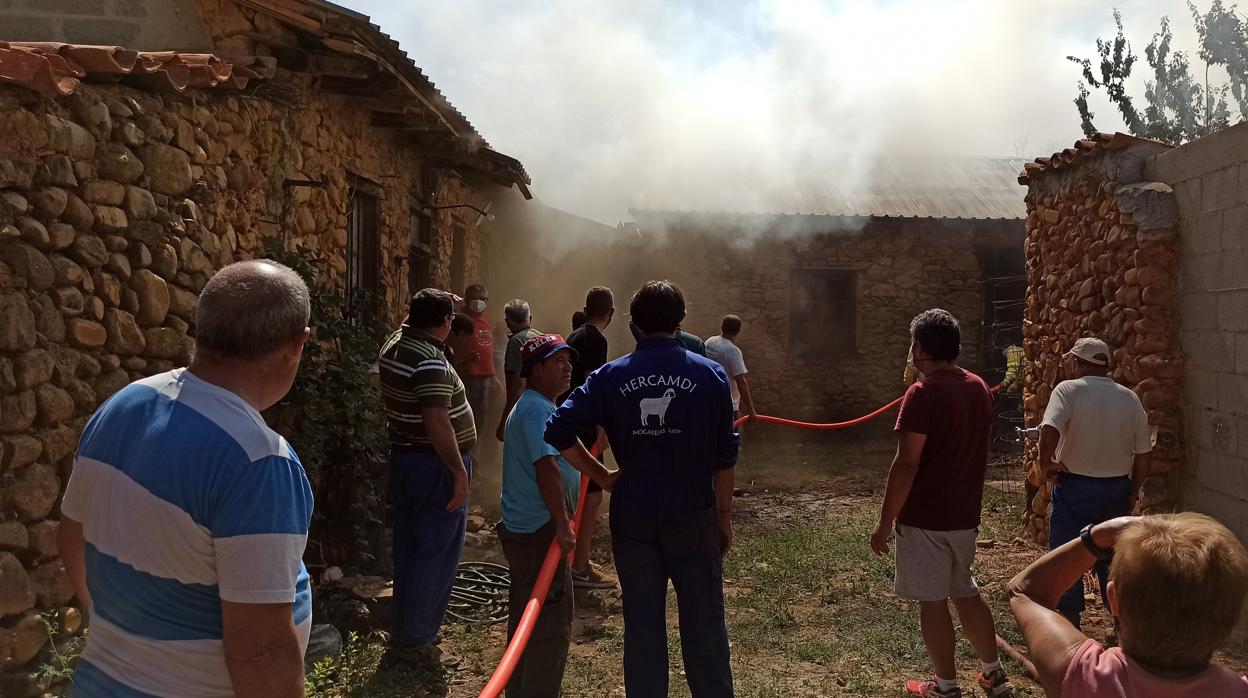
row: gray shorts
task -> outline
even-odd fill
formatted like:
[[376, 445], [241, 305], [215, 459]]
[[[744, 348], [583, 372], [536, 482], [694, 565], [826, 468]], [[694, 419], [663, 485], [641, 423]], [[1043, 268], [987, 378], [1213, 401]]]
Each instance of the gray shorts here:
[[976, 555], [977, 528], [951, 531], [934, 531], [896, 524], [895, 528], [896, 556], [895, 593], [902, 598], [920, 601], [936, 601], [952, 598], [965, 598], [980, 593], [970, 571]]

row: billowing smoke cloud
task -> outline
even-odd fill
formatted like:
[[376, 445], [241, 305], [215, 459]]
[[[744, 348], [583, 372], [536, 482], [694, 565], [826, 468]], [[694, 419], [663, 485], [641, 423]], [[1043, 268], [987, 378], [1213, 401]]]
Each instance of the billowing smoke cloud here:
[[[482, 0], [406, 3], [389, 0], [347, 0], [394, 36], [496, 148], [522, 160], [533, 176], [535, 193], [548, 204], [609, 223], [628, 218], [632, 204], [676, 202], [684, 208], [718, 209], [726, 200], [754, 196], [809, 174], [835, 172], [848, 181], [868, 176], [873, 157], [883, 153], [1035, 157], [1067, 146], [1081, 134], [1072, 100], [1079, 70], [1065, 55], [1092, 55], [1095, 37], [1113, 35], [1111, 5], [1095, 0], [747, 0], [729, 3], [719, 0], [535, 0], [513, 4]], [[1119, 2], [1139, 54], [1164, 13], [1174, 20], [1177, 43], [1191, 47], [1191, 23], [1184, 2], [1137, 0]], [[1109, 131], [1123, 126], [1109, 103], [1094, 97], [1098, 128]]]

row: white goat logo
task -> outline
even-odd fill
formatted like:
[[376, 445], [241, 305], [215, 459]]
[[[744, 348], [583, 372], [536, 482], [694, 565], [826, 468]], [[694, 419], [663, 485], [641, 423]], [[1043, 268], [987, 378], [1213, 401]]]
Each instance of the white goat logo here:
[[640, 400], [640, 410], [641, 422], [643, 426], [647, 425], [649, 416], [658, 416], [660, 426], [665, 425], [666, 416], [670, 403], [675, 396], [675, 389], [668, 388], [661, 398], [644, 398]]

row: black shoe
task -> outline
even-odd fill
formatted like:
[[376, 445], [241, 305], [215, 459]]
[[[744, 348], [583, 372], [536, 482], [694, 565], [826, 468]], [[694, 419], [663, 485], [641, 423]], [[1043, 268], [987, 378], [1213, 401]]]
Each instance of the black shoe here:
[[453, 669], [459, 666], [461, 662], [460, 657], [444, 652], [438, 645], [431, 643], [407, 645], [394, 645], [391, 649], [393, 656], [401, 662], [420, 668], [431, 669], [439, 668], [446, 669]]

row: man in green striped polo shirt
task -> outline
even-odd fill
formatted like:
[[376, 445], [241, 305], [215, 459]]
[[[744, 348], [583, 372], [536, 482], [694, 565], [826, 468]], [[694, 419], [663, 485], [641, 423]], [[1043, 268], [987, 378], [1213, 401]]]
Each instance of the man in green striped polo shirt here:
[[408, 321], [388, 338], [381, 350], [379, 363], [382, 393], [389, 424], [393, 536], [394, 582], [392, 650], [397, 658], [426, 667], [458, 665], [458, 659], [442, 651], [435, 642], [449, 603], [450, 592], [463, 547], [467, 512], [471, 463], [468, 453], [477, 440], [473, 412], [467, 401], [465, 387], [445, 355], [452, 318], [454, 295], [435, 289], [423, 289], [411, 298]]

